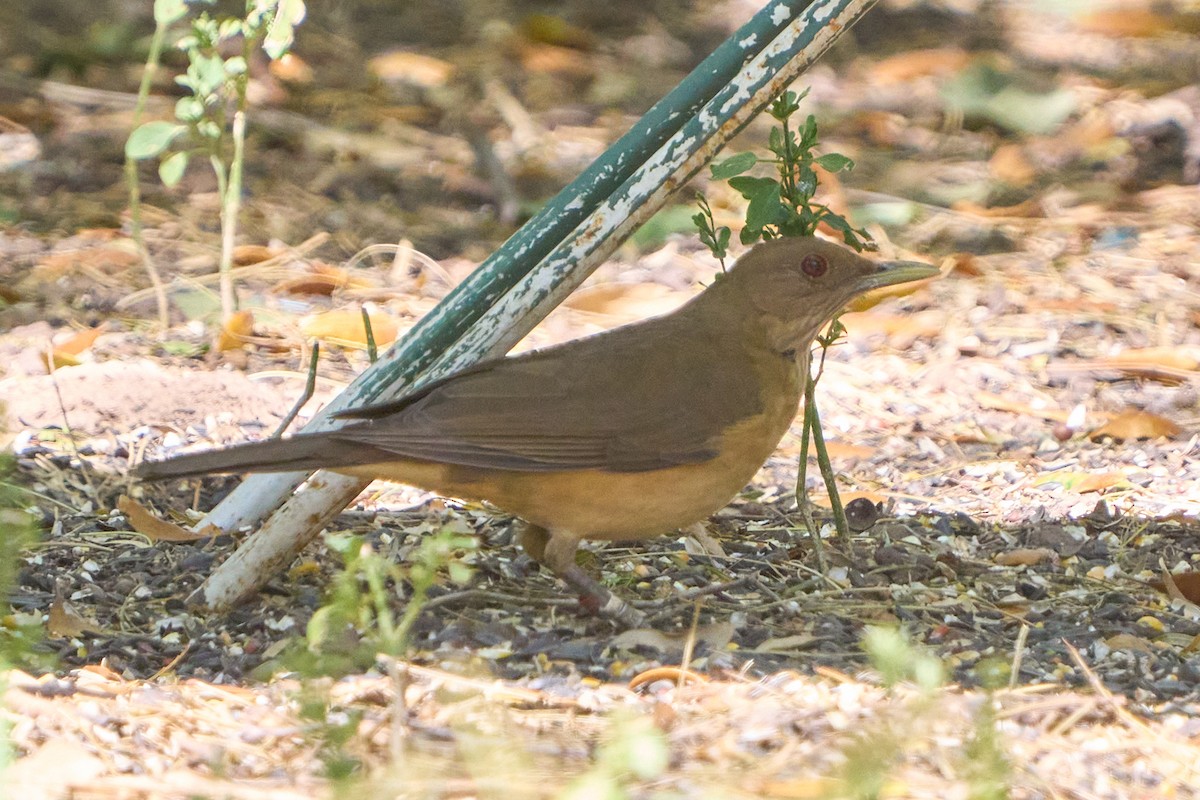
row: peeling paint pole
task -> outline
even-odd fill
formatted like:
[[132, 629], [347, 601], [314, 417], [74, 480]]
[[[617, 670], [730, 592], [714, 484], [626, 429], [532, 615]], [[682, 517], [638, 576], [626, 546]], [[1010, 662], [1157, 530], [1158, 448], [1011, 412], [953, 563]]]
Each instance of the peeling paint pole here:
[[[340, 410], [399, 398], [419, 385], [507, 351], [586, 278], [635, 228], [651, 216], [773, 98], [783, 91], [876, 1], [866, 0], [773, 0], [737, 31], [581, 175], [552, 200], [375, 363], [317, 415], [304, 430], [312, 431], [338, 427], [332, 415]], [[297, 490], [308, 473], [281, 473], [250, 476], [197, 526], [236, 530], [270, 518], [197, 589], [192, 601], [222, 608], [244, 600], [291, 561], [369, 482], [320, 470]]]

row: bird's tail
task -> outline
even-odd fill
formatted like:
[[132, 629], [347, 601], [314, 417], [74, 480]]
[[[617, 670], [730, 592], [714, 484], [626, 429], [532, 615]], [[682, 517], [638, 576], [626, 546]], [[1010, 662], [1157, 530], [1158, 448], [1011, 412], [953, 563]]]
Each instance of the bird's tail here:
[[284, 439], [274, 439], [242, 444], [223, 449], [184, 454], [160, 461], [142, 462], [133, 471], [134, 476], [141, 480], [153, 481], [215, 473], [248, 472], [283, 472], [309, 470], [338, 466], [336, 454], [339, 448], [332, 446], [328, 436], [319, 433], [299, 435]]

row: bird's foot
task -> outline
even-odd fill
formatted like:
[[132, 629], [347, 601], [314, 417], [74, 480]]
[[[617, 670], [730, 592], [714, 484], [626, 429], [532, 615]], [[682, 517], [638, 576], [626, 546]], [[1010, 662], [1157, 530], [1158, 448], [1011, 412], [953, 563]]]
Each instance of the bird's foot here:
[[624, 600], [600, 584], [577, 565], [571, 565], [560, 572], [559, 576], [572, 588], [579, 593], [581, 606], [588, 612], [611, 620], [624, 628], [635, 628], [643, 626], [646, 621], [646, 615], [634, 608]]

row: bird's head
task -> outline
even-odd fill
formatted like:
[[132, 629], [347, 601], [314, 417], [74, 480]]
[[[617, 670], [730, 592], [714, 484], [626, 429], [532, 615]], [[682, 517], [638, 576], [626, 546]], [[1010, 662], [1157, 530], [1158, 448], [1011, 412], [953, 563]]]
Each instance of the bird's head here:
[[741, 258], [717, 284], [723, 294], [731, 293], [752, 307], [748, 310], [766, 331], [769, 345], [780, 352], [805, 349], [821, 327], [855, 296], [872, 289], [931, 277], [939, 273], [938, 268], [917, 262], [874, 262], [841, 245], [811, 237], [778, 239], [759, 244]]

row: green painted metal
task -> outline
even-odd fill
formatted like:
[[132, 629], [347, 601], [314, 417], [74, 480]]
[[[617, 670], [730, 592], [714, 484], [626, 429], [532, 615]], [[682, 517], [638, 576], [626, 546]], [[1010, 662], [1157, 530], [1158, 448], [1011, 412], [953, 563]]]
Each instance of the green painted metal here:
[[[307, 430], [337, 425], [331, 416], [339, 410], [394, 398], [414, 384], [462, 368], [483, 357], [506, 351], [583, 279], [629, 234], [697, 171], [773, 97], [779, 93], [876, 1], [866, 0], [773, 0], [737, 31], [602, 156], [528, 222], [370, 368], [313, 419]], [[298, 473], [251, 476], [204, 521], [227, 530], [256, 523], [278, 505], [305, 476]]]

